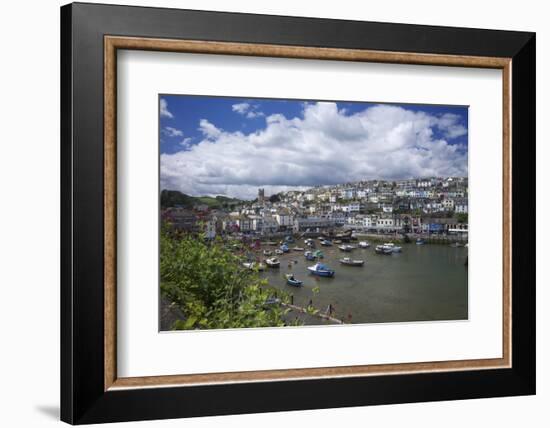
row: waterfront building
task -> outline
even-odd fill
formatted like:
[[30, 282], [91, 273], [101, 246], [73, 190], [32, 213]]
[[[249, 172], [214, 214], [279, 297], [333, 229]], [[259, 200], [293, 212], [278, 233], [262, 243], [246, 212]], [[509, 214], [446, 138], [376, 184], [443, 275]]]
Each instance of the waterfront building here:
[[468, 199], [465, 199], [461, 198], [456, 200], [455, 201], [454, 209], [456, 213], [464, 213], [462, 214], [468, 213]]

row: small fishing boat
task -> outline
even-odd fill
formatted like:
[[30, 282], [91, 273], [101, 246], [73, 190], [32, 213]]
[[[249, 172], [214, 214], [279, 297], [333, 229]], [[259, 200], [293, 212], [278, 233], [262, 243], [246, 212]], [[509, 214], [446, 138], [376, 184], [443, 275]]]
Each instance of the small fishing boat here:
[[304, 254], [304, 256], [308, 261], [312, 261], [316, 259], [315, 258], [314, 254], [310, 251], [306, 251]]
[[274, 253], [270, 250], [263, 250], [263, 255], [266, 256], [270, 256]]
[[295, 274], [287, 274], [285, 275], [287, 283], [287, 284], [298, 287], [302, 285], [303, 283], [303, 281], [301, 281], [295, 278], [294, 275]]
[[285, 253], [289, 252], [289, 248], [286, 244], [282, 244], [279, 249], [284, 253]]
[[335, 271], [333, 270], [321, 263], [317, 263], [313, 266], [311, 266], [307, 268], [312, 274], [323, 277], [333, 277], [335, 273]]
[[313, 256], [319, 259], [324, 258], [324, 253], [320, 250], [316, 250], [313, 254]]
[[370, 244], [368, 242], [364, 241], [360, 241], [358, 245], [359, 245], [359, 247], [364, 249], [365, 248], [369, 248], [370, 246]]
[[416, 241], [416, 245], [424, 245], [426, 243], [424, 239], [418, 238]]
[[283, 250], [279, 249], [276, 249], [275, 252], [276, 255], [280, 255], [284, 254]]
[[321, 240], [320, 243], [322, 246], [332, 246], [332, 242], [329, 240], [324, 239], [326, 240]]
[[364, 264], [364, 260], [353, 260], [348, 257], [347, 257], [340, 259], [340, 263], [345, 265], [354, 266], [363, 266]]
[[341, 244], [342, 242], [342, 240], [337, 240], [339, 239], [335, 240], [332, 242], [335, 244]]
[[265, 262], [267, 266], [272, 268], [276, 268], [280, 267], [280, 261], [275, 257], [271, 257], [273, 258], [266, 259], [266, 261]]
[[344, 252], [349, 252], [356, 248], [355, 247], [351, 245], [347, 244], [343, 244], [337, 247]]
[[304, 248], [302, 247], [295, 247], [291, 250], [296, 251], [304, 251]]
[[277, 242], [272, 241], [268, 241], [267, 240], [266, 245], [270, 245], [273, 246], [277, 245]]
[[383, 246], [384, 247], [391, 250], [391, 252], [396, 253], [401, 252], [402, 248], [403, 247], [397, 246], [393, 243], [384, 243]]
[[393, 250], [389, 248], [384, 245], [378, 245], [375, 247], [375, 251], [377, 254], [390, 255], [393, 253]]
[[290, 243], [294, 243], [294, 238], [291, 236], [286, 236], [285, 238], [285, 242]]

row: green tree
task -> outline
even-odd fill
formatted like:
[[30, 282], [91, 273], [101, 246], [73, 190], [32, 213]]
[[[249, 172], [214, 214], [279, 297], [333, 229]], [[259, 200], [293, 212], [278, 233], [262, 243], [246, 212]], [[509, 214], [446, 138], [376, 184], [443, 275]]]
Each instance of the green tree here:
[[468, 214], [466, 213], [460, 213], [458, 214], [457, 215], [457, 219], [458, 223], [459, 223], [463, 224], [468, 223]]
[[270, 298], [276, 297], [286, 302], [290, 296], [269, 287], [266, 280], [261, 279], [257, 271], [242, 268], [243, 258], [225, 247], [220, 239], [208, 244], [195, 236], [185, 235], [175, 238], [166, 225], [161, 232], [160, 259], [161, 293], [184, 313], [186, 319], [175, 321], [173, 329], [212, 329], [278, 326], [285, 326], [285, 316], [289, 310], [276, 303], [270, 303]]

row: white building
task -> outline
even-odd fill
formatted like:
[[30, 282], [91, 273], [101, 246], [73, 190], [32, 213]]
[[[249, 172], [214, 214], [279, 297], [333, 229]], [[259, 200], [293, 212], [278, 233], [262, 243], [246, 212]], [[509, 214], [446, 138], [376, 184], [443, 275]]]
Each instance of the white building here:
[[464, 214], [468, 213], [468, 199], [459, 199], [455, 201], [454, 209], [456, 213], [464, 213]]

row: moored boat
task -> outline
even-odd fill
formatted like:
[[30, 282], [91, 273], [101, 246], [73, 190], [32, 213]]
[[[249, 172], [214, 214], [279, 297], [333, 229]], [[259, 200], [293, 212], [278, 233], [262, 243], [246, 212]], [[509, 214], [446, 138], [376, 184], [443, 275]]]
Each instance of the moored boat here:
[[316, 259], [315, 258], [314, 254], [310, 251], [306, 251], [304, 254], [304, 256], [308, 261], [312, 261]]
[[295, 274], [287, 274], [285, 275], [287, 283], [288, 284], [294, 286], [301, 286], [303, 283], [303, 281], [301, 281], [295, 278], [294, 275]]
[[320, 243], [323, 246], [332, 246], [332, 242], [329, 240], [323, 239], [325, 240], [321, 240]]
[[335, 271], [333, 270], [321, 263], [317, 263], [313, 266], [310, 266], [307, 268], [312, 274], [323, 277], [333, 277], [335, 273]]
[[378, 254], [391, 255], [393, 252], [394, 251], [384, 245], [377, 245], [375, 248], [375, 252]]
[[276, 268], [280, 267], [280, 261], [275, 257], [271, 257], [273, 258], [266, 259], [266, 261], [265, 262], [267, 266], [272, 268]]
[[353, 260], [348, 257], [347, 257], [340, 259], [340, 263], [345, 265], [354, 266], [363, 266], [364, 264], [364, 260]]
[[337, 247], [342, 251], [349, 252], [356, 248], [355, 247], [351, 245], [347, 244], [343, 244]]
[[291, 250], [296, 251], [304, 251], [304, 248], [302, 247], [295, 247]]
[[320, 250], [316, 250], [313, 254], [313, 256], [319, 259], [324, 258], [324, 253]]
[[391, 243], [384, 243], [383, 246], [391, 250], [391, 252], [396, 253], [401, 252], [402, 248], [403, 247], [397, 246], [393, 243], [389, 242]]
[[370, 243], [369, 243], [365, 241], [360, 241], [358, 245], [360, 246], [358, 247], [365, 249], [363, 248], [368, 248], [370, 247]]
[[270, 256], [274, 253], [270, 250], [263, 250], [263, 255], [266, 256]]
[[416, 241], [416, 245], [424, 245], [426, 243], [424, 239], [418, 238]]
[[289, 252], [289, 248], [286, 244], [282, 244], [279, 249], [284, 253], [285, 253]]
[[283, 250], [279, 249], [276, 249], [275, 252], [276, 255], [282, 255], [284, 253]]

